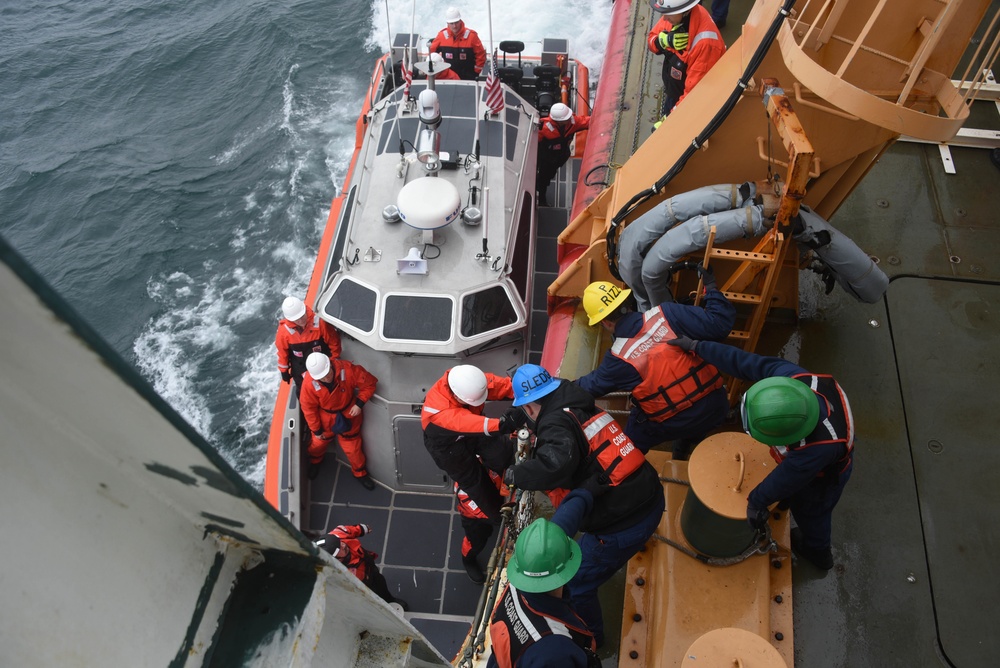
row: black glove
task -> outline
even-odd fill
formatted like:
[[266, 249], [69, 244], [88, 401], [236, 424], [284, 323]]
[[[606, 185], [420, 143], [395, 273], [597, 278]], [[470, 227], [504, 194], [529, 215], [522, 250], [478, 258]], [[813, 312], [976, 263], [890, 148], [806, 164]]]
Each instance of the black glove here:
[[292, 375], [290, 371], [282, 371], [281, 374], [281, 378], [283, 382], [288, 383], [292, 380]]
[[714, 273], [710, 267], [706, 268], [699, 264], [696, 269], [703, 282], [704, 288], [706, 293], [712, 290], [717, 290], [718, 288]]
[[595, 474], [582, 482], [579, 486], [579, 488], [589, 491], [595, 499], [608, 491], [611, 487], [610, 481], [603, 474]]
[[499, 433], [506, 434], [515, 432], [522, 427], [526, 425], [528, 420], [527, 415], [520, 407], [510, 407], [503, 415], [500, 419], [499, 429]]
[[513, 467], [509, 467], [504, 470], [503, 477], [503, 483], [508, 486], [514, 486], [513, 473]]
[[770, 513], [766, 507], [762, 508], [755, 508], [748, 505], [747, 510], [747, 520], [749, 525], [756, 531], [764, 531], [768, 521]]
[[682, 337], [684, 336], [669, 340], [668, 339], [667, 343], [682, 349], [687, 352], [692, 353], [696, 353], [696, 347], [699, 342], [688, 337]]

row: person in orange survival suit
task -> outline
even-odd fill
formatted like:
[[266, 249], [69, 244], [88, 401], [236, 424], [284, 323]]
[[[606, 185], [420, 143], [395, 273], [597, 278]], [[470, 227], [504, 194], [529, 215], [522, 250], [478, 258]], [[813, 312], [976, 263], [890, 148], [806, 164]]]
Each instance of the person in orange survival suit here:
[[374, 490], [375, 484], [366, 471], [366, 460], [362, 446], [361, 431], [363, 417], [362, 410], [365, 403], [373, 396], [378, 379], [362, 367], [343, 360], [331, 359], [322, 353], [311, 353], [306, 360], [307, 373], [303, 377], [303, 383], [300, 399], [303, 414], [313, 437], [308, 449], [310, 461], [307, 474], [313, 480], [317, 475], [330, 442], [336, 440], [344, 452], [351, 466], [354, 477], [368, 490]]
[[513, 462], [514, 448], [509, 435], [525, 424], [526, 417], [521, 410], [509, 409], [500, 419], [483, 417], [486, 400], [500, 400], [513, 398], [511, 379], [484, 372], [472, 365], [458, 365], [447, 371], [431, 388], [426, 395], [421, 414], [425, 446], [437, 466], [451, 477], [467, 494], [493, 524], [500, 524], [501, 496], [487, 472], [487, 467], [499, 473]]
[[575, 133], [588, 129], [591, 116], [574, 114], [568, 106], [562, 103], [555, 103], [551, 108], [548, 116], [541, 118], [538, 138], [539, 146], [537, 162], [536, 189], [539, 206], [548, 206], [547, 191], [549, 185], [559, 169], [570, 157], [570, 143]]
[[665, 55], [662, 72], [663, 94], [661, 109], [662, 119], [669, 115], [675, 106], [691, 91], [726, 51], [725, 43], [709, 12], [699, 4], [699, 0], [649, 0], [653, 11], [663, 15], [647, 34], [647, 45], [651, 52]]
[[486, 52], [480, 39], [475, 31], [466, 27], [457, 8], [451, 7], [446, 10], [445, 16], [447, 27], [439, 32], [429, 47], [430, 53], [439, 52], [443, 57], [445, 62], [449, 63], [454, 71], [463, 80], [475, 80], [485, 66], [486, 58]]
[[294, 381], [297, 394], [300, 390], [302, 377], [306, 369], [305, 361], [310, 352], [321, 352], [338, 359], [341, 353], [341, 343], [339, 333], [333, 326], [320, 318], [301, 300], [295, 297], [287, 297], [282, 304], [283, 319], [279, 322], [275, 340], [278, 358], [278, 368], [283, 382]]
[[[465, 534], [461, 546], [462, 562], [471, 580], [477, 584], [482, 584], [485, 580], [485, 575], [478, 561], [478, 556], [486, 546], [493, 533], [494, 524], [479, 507], [477, 503], [455, 482], [454, 487], [457, 509], [461, 517], [461, 523]], [[509, 497], [509, 491], [502, 483], [501, 475], [491, 470], [487, 470], [490, 478], [496, 486], [502, 497]]]
[[339, 560], [348, 570], [377, 595], [388, 603], [397, 603], [406, 611], [410, 606], [403, 600], [392, 596], [385, 579], [376, 565], [378, 554], [365, 549], [358, 539], [372, 531], [366, 523], [357, 525], [339, 525], [324, 536], [314, 541], [314, 545], [321, 548]]

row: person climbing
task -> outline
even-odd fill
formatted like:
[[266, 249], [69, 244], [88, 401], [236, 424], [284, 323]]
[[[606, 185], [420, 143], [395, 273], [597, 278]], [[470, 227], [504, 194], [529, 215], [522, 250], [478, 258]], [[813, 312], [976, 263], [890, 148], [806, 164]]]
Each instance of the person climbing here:
[[514, 445], [509, 435], [525, 424], [523, 411], [509, 410], [500, 418], [488, 418], [483, 415], [486, 401], [506, 400], [513, 397], [510, 378], [487, 373], [472, 365], [457, 365], [446, 372], [427, 392], [421, 413], [425, 447], [437, 466], [454, 480], [494, 524], [500, 523], [501, 496], [486, 469], [501, 473], [513, 461]]
[[695, 356], [686, 354], [667, 344], [667, 340], [681, 336], [707, 340], [724, 340], [729, 334], [735, 321], [736, 310], [718, 288], [713, 274], [699, 266], [698, 270], [703, 278], [705, 293], [703, 306], [682, 305], [669, 300], [642, 314], [630, 309], [630, 291], [609, 282], [593, 282], [584, 291], [583, 304], [591, 326], [600, 325], [613, 334], [614, 342], [596, 369], [575, 382], [596, 398], [615, 391], [630, 391], [633, 405], [624, 432], [644, 454], [653, 446], [673, 440], [673, 459], [686, 460], [692, 448], [726, 419], [730, 404], [718, 369]]
[[552, 104], [549, 115], [541, 118], [538, 139], [539, 144], [538, 151], [536, 181], [536, 190], [539, 206], [548, 206], [547, 190], [552, 180], [571, 155], [570, 144], [575, 133], [588, 129], [590, 121], [590, 116], [574, 114], [568, 106], [562, 103]]
[[[463, 565], [470, 579], [477, 584], [482, 584], [485, 580], [485, 574], [478, 560], [478, 555], [484, 550], [493, 534], [494, 530], [494, 522], [481, 510], [476, 502], [455, 481], [454, 488], [457, 509], [461, 517], [461, 524], [465, 535], [461, 544], [461, 556]], [[491, 481], [495, 484], [502, 498], [508, 496], [508, 491], [502, 483], [502, 478], [499, 473], [486, 469]]]

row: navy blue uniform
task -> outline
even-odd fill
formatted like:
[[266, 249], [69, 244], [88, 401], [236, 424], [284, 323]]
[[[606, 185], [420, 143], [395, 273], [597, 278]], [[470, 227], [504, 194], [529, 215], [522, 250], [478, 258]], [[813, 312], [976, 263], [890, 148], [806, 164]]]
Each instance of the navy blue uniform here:
[[[646, 452], [653, 446], [663, 442], [678, 439], [698, 442], [711, 430], [723, 422], [728, 412], [729, 406], [725, 389], [721, 387], [696, 401], [688, 408], [660, 422], [650, 420], [638, 406], [633, 406], [624, 431], [639, 449]], [[711, 290], [704, 297], [704, 308], [668, 302], [659, 305], [670, 327], [678, 337], [683, 336], [697, 340], [721, 340], [727, 337], [735, 322], [735, 308], [719, 290]], [[644, 380], [636, 368], [618, 357], [610, 349], [604, 356], [598, 368], [574, 382], [596, 398], [615, 391], [632, 391]], [[615, 340], [626, 340], [636, 335], [644, 325], [643, 313], [633, 312], [621, 317], [614, 327]], [[664, 340], [653, 345], [668, 345]]]
[[816, 550], [829, 550], [831, 542], [831, 515], [853, 470], [854, 423], [846, 396], [832, 378], [814, 374], [782, 358], [761, 356], [719, 343], [699, 341], [696, 348], [697, 354], [724, 373], [753, 382], [775, 376], [791, 377], [810, 385], [819, 398], [820, 414], [816, 429], [800, 442], [771, 450], [781, 462], [748, 496], [748, 516], [777, 502], [786, 501], [803, 535], [803, 546]]

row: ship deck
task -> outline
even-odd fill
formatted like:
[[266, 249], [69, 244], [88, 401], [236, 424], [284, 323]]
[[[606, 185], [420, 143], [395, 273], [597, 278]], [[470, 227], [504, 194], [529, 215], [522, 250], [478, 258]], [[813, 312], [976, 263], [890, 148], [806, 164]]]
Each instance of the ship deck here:
[[[1000, 494], [992, 473], [1000, 468], [1000, 451], [991, 445], [1000, 423], [991, 392], [1000, 382], [1000, 263], [994, 261], [1000, 249], [1000, 171], [990, 161], [988, 149], [951, 148], [950, 174], [936, 145], [900, 142], [890, 149], [830, 221], [877, 259], [892, 280], [886, 296], [877, 304], [858, 303], [838, 288], [827, 296], [818, 277], [802, 275], [799, 322], [767, 325], [757, 352], [784, 356], [813, 371], [834, 374], [849, 395], [858, 430], [855, 472], [834, 515], [834, 569], [827, 574], [797, 560], [793, 569], [794, 653], [796, 666], [990, 666], [1000, 651], [1000, 636], [991, 630], [1000, 570], [992, 550], [1000, 546]], [[362, 490], [342, 464], [325, 471], [314, 486], [309, 529], [324, 530], [341, 523], [369, 523], [374, 532], [362, 542], [376, 552], [391, 589], [411, 604], [407, 617], [448, 658], [459, 649], [481, 589], [467, 578], [458, 556], [462, 532], [452, 496]], [[654, 88], [633, 91], [635, 115], [620, 126], [614, 162], [622, 162], [651, 131], [658, 102]], [[535, 303], [539, 310], [548, 280], [554, 275], [555, 237], [567, 217], [562, 209], [539, 210], [540, 262]], [[614, 617], [622, 602], [624, 571], [601, 591], [610, 642], [601, 652], [605, 666], [640, 664], [618, 654]], [[1000, 109], [993, 101], [976, 103], [970, 125], [1000, 131]], [[732, 42], [751, 3], [734, 1], [724, 36]], [[530, 358], [535, 362], [544, 336], [544, 312], [536, 311]], [[567, 192], [554, 192], [549, 201], [567, 204]], [[573, 164], [556, 181], [565, 189]]]

